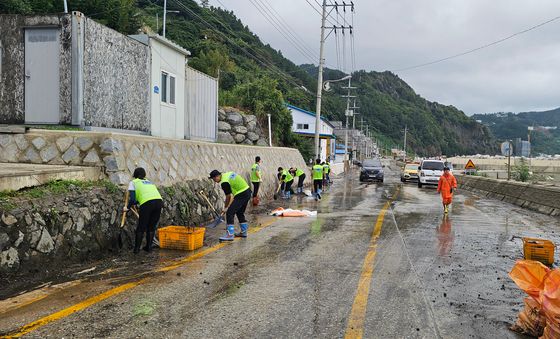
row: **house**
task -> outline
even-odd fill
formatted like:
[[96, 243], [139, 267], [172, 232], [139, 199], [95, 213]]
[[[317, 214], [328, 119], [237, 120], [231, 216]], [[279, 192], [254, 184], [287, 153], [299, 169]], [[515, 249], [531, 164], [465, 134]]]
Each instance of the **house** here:
[[[291, 113], [293, 122], [292, 131], [297, 134], [306, 137], [311, 138], [315, 138], [316, 114], [314, 113], [289, 104], [286, 106]], [[329, 158], [334, 161], [335, 155], [335, 142], [336, 138], [334, 134], [334, 126], [325, 118], [321, 116], [321, 124], [319, 129], [320, 137], [320, 159], [325, 160]]]
[[112, 129], [169, 138], [216, 141], [217, 135], [218, 88], [217, 79], [194, 70], [186, 65], [190, 53], [176, 44], [156, 34], [145, 34], [128, 37], [88, 18], [79, 12], [68, 14], [44, 15], [38, 16], [0, 15], [0, 113], [0, 124], [46, 124], [82, 126], [87, 129]]

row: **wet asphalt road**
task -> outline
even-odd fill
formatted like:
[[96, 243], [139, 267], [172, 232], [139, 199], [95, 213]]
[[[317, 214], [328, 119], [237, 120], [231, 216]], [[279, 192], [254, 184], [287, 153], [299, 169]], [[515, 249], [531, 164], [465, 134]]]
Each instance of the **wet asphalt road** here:
[[[506, 274], [521, 256], [521, 241], [510, 241], [511, 235], [544, 237], [559, 243], [560, 223], [556, 219], [493, 200], [481, 199], [467, 192], [459, 192], [448, 218], [443, 218], [439, 198], [434, 188], [418, 189], [415, 184], [400, 184], [396, 166], [388, 165], [384, 184], [360, 184], [356, 178], [339, 178], [321, 202], [301, 198], [290, 201], [292, 207], [320, 211], [317, 218], [272, 219], [253, 213], [253, 223], [264, 226], [247, 239], [236, 241], [167, 272], [150, 273], [142, 284], [93, 304], [79, 312], [58, 319], [29, 333], [29, 337], [43, 338], [76, 337], [159, 337], [209, 338], [274, 337], [323, 338], [344, 337], [363, 273], [364, 258], [373, 251], [374, 256], [363, 325], [363, 337], [375, 338], [521, 338], [507, 329], [522, 308], [523, 295]], [[6, 333], [126, 282], [136, 282], [138, 277], [124, 274], [115, 277], [84, 282], [29, 305], [0, 315], [0, 333]], [[374, 246], [369, 246], [378, 216], [388, 199], [392, 201], [381, 225], [381, 233]], [[160, 253], [143, 259], [154, 262], [153, 266], [140, 265], [147, 270], [156, 269], [166, 253]], [[220, 233], [211, 230], [207, 242], [212, 246]]]

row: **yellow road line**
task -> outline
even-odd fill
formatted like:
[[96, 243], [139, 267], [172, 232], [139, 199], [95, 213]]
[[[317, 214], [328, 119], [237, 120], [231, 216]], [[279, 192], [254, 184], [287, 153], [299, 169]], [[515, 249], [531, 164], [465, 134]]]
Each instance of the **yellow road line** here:
[[[380, 235], [385, 215], [391, 205], [392, 200], [385, 203], [378, 216], [363, 264], [357, 290], [352, 307], [345, 334], [345, 339], [349, 339], [362, 338], [363, 336], [366, 313], [370, 287], [373, 274], [374, 266], [373, 266], [376, 254], [377, 246], [377, 241]], [[395, 193], [395, 197], [399, 194], [398, 188]]]
[[[149, 278], [144, 278], [137, 281], [124, 284], [111, 289], [100, 294], [89, 298], [81, 302], [44, 317], [35, 321], [25, 325], [13, 332], [6, 335], [0, 336], [0, 339], [17, 338], [46, 325], [66, 317], [100, 302], [106, 299], [124, 292], [146, 282]], [[160, 268], [155, 272], [166, 272], [172, 270], [216, 251], [228, 245], [230, 243], [219, 243], [195, 254], [172, 264]], [[274, 219], [255, 227], [250, 228], [249, 234], [255, 233], [273, 224], [277, 219]]]

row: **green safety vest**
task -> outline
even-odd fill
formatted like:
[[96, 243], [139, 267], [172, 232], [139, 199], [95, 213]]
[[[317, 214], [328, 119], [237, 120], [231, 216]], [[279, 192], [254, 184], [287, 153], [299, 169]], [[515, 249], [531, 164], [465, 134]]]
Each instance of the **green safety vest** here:
[[260, 182], [261, 180], [258, 176], [257, 178], [257, 173], [258, 173], [260, 177], [261, 173], [260, 166], [256, 163], [252, 165], [251, 172], [250, 179], [251, 177], [251, 182]]
[[304, 175], [304, 171], [298, 168], [297, 170], [296, 168], [295, 176], [298, 177], [300, 177], [303, 173]]
[[326, 165], [323, 165], [323, 169], [324, 173], [328, 173], [330, 172], [330, 168], [328, 164], [324, 164]]
[[282, 175], [283, 177], [285, 174], [285, 179], [282, 181], [287, 182], [288, 182], [294, 179], [294, 177], [290, 174], [288, 170], [283, 170]]
[[144, 179], [137, 179], [139, 178], [133, 180], [135, 188], [135, 197], [139, 204], [142, 205], [146, 202], [153, 200], [157, 200], [157, 199], [161, 200], [162, 198], [159, 192], [156, 187], [151, 181]]
[[234, 172], [227, 172], [222, 174], [222, 178], [220, 184], [225, 183], [223, 182], [229, 183], [233, 194], [235, 196], [249, 189], [249, 186], [245, 180], [239, 175]]
[[323, 166], [321, 165], [314, 165], [312, 169], [313, 175], [313, 179], [316, 180], [322, 180], [323, 178]]

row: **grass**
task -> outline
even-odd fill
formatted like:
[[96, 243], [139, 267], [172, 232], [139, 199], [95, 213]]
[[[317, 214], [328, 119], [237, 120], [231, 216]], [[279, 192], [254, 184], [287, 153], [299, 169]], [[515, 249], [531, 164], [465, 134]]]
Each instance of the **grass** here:
[[38, 126], [32, 126], [32, 128], [37, 129], [52, 130], [71, 131], [83, 131], [83, 129], [79, 127], [66, 125], [42, 125]]

